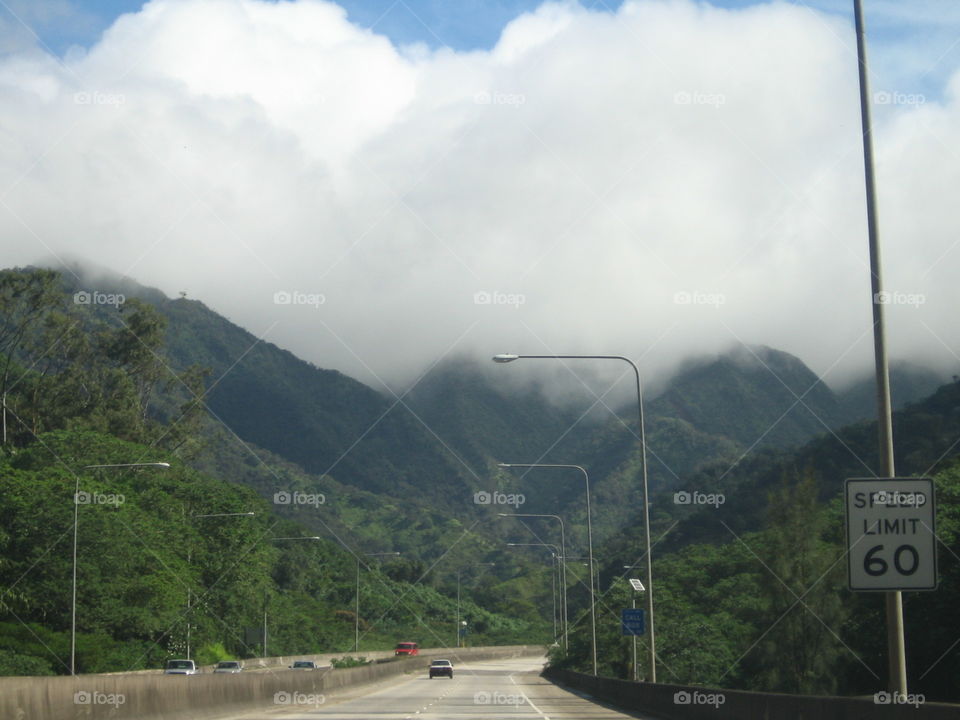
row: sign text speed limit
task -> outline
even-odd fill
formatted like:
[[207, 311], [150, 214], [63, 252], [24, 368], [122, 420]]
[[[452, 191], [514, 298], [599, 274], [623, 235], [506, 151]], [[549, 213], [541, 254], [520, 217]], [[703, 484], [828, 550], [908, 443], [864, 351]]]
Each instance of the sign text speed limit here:
[[932, 479], [892, 478], [888, 479], [850, 479], [846, 481], [845, 496], [848, 555], [848, 582], [851, 590], [863, 591], [930, 590], [937, 588], [934, 485]]

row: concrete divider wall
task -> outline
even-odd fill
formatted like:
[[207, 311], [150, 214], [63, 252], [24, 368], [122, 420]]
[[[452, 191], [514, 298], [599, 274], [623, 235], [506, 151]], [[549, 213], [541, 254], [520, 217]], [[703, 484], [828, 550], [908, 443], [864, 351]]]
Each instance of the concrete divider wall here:
[[[332, 660], [347, 657], [361, 657], [369, 660], [380, 661], [395, 658], [395, 650], [386, 650], [348, 651], [333, 653], [307, 654], [295, 654], [297, 655], [245, 658], [235, 658], [242, 662], [246, 671], [269, 669], [279, 669], [288, 667], [296, 660], [312, 660], [321, 666], [329, 666]], [[163, 674], [162, 667], [142, 670], [132, 670], [99, 674], [111, 675]], [[420, 648], [420, 653], [424, 655], [435, 655], [439, 653], [448, 652], [443, 648]], [[202, 672], [212, 672], [216, 665], [199, 666]]]
[[960, 705], [939, 703], [901, 704], [875, 704], [873, 699], [807, 696], [676, 685], [640, 683], [594, 676], [571, 671], [547, 668], [544, 672], [545, 677], [560, 684], [589, 694], [621, 709], [645, 711], [665, 720], [954, 720], [960, 720]]
[[542, 654], [543, 648], [528, 646], [509, 646], [493, 648], [452, 649], [387, 663], [378, 663], [338, 670], [305, 671], [282, 669], [270, 672], [188, 676], [153, 674], [61, 676], [53, 677], [20, 677], [0, 678], [0, 719], [5, 720], [124, 720], [131, 717], [140, 720], [175, 720], [213, 718], [235, 711], [260, 709], [277, 705], [294, 704], [304, 707], [323, 704], [326, 694], [341, 688], [373, 682], [394, 675], [424, 671], [432, 657], [448, 657], [455, 665], [461, 662]]

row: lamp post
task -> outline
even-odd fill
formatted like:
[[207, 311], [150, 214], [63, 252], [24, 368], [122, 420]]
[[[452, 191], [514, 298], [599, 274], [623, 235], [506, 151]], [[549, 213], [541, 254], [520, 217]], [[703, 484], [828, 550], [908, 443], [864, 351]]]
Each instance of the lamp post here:
[[[191, 631], [192, 627], [191, 620], [191, 589], [188, 583], [187, 590], [186, 623], [186, 658], [191, 659]], [[251, 517], [255, 516], [255, 512], [250, 512], [230, 513], [196, 514], [189, 516], [193, 518], [247, 517]], [[188, 555], [187, 560], [189, 565], [191, 564], [192, 554], [192, 546], [188, 546]]]
[[[878, 436], [881, 477], [892, 478], [896, 476], [890, 386], [884, 314], [884, 303], [880, 301], [883, 291], [874, 165], [870, 86], [867, 62], [866, 33], [861, 0], [853, 0], [857, 46], [862, 139], [863, 149], [869, 259], [870, 263], [876, 397], [878, 412]], [[902, 595], [900, 591], [885, 592], [888, 660], [888, 690], [907, 696], [907, 680]]]
[[588, 536], [588, 548], [590, 583], [590, 601], [592, 660], [593, 674], [598, 675], [596, 628], [595, 597], [594, 568], [592, 534], [592, 528], [589, 475], [582, 466], [570, 464], [511, 463], [499, 463], [499, 467], [510, 468], [537, 468], [574, 469], [578, 470], [583, 474], [585, 482], [586, 508]]
[[[72, 560], [72, 588], [71, 611], [71, 647], [70, 668], [71, 676], [76, 674], [75, 658], [76, 654], [76, 616], [77, 594], [77, 555], [78, 539], [80, 476], [76, 473], [75, 491], [73, 499], [74, 505], [74, 514]], [[171, 464], [164, 462], [143, 463], [102, 464], [83, 466], [82, 470], [128, 468], [143, 468], [148, 467], [169, 468]]]
[[356, 555], [356, 588], [355, 611], [355, 652], [359, 653], [359, 613], [360, 591], [360, 574], [361, 558], [363, 555], [371, 557], [380, 556], [399, 556], [400, 552], [379, 552], [375, 553], [365, 553]]
[[546, 547], [551, 549], [551, 572], [552, 586], [553, 608], [554, 637], [555, 643], [558, 636], [557, 625], [557, 595], [556, 588], [559, 571], [560, 550], [556, 545], [548, 543], [505, 543], [509, 547], [525, 547], [529, 546], [542, 547]]
[[[639, 436], [641, 445], [641, 465], [646, 561], [647, 615], [649, 682], [656, 682], [656, 666], [653, 598], [652, 563], [646, 447], [642, 389], [639, 368], [632, 360], [624, 356], [614, 355], [533, 355], [499, 354], [492, 358], [495, 363], [508, 363], [520, 359], [550, 359], [557, 360], [576, 359], [599, 360], [615, 360], [625, 362], [634, 370], [637, 398]], [[594, 663], [596, 675], [596, 649], [594, 645]]]
[[[637, 637], [634, 633], [632, 637], [633, 674], [634, 683], [639, 681], [639, 670], [637, 662]], [[630, 583], [633, 591], [631, 608], [636, 609], [636, 593], [641, 591], [642, 585], [638, 580], [631, 579]], [[624, 565], [622, 569], [629, 570], [634, 569], [634, 565]]]
[[[456, 631], [457, 635], [456, 642], [456, 647], [461, 647], [461, 623], [460, 616], [461, 612], [460, 608], [461, 598], [461, 574], [464, 568], [460, 568], [457, 572], [457, 601], [456, 624]], [[494, 566], [496, 563], [488, 562], [483, 563], [476, 563], [466, 567], [489, 566]]]
[[561, 570], [561, 583], [562, 587], [561, 602], [561, 611], [563, 630], [564, 649], [568, 650], [568, 617], [566, 563], [565, 538], [564, 522], [560, 516], [551, 514], [509, 513], [497, 513], [501, 517], [526, 517], [553, 518], [559, 521], [561, 533], [561, 550], [560, 554]]
[[[267, 623], [268, 618], [267, 603], [267, 594], [265, 589], [264, 594], [263, 629], [262, 634], [262, 657], [266, 659], [267, 655], [268, 624]], [[271, 541], [319, 541], [323, 538], [319, 536], [285, 536], [283, 537], [275, 537], [267, 538]]]

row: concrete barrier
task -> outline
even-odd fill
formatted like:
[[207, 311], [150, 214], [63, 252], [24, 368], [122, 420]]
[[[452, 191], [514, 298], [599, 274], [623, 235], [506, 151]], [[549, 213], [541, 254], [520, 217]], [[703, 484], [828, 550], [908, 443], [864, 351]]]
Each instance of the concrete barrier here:
[[544, 652], [543, 648], [531, 646], [508, 646], [492, 648], [448, 649], [387, 663], [373, 663], [352, 668], [309, 671], [282, 669], [269, 672], [189, 676], [152, 674], [99, 675], [0, 678], [0, 719], [5, 720], [114, 720], [206, 720], [233, 713], [291, 705], [304, 706], [321, 705], [329, 694], [343, 688], [379, 681], [387, 677], [425, 670], [432, 657], [443, 655], [457, 664], [462, 662], [537, 655]]
[[826, 697], [754, 692], [703, 687], [642, 683], [599, 677], [571, 671], [547, 668], [542, 675], [556, 683], [588, 694], [621, 709], [642, 711], [667, 720], [960, 720], [960, 705], [922, 702], [918, 704], [900, 703], [878, 704], [871, 698]]
[[[258, 671], [287, 668], [296, 660], [312, 660], [320, 666], [330, 666], [332, 660], [347, 657], [360, 657], [374, 661], [380, 661], [396, 658], [395, 650], [386, 650], [348, 651], [332, 653], [308, 654], [301, 654], [285, 656], [274, 656], [263, 658], [259, 657], [242, 659], [237, 657], [244, 665], [244, 671]], [[153, 668], [142, 670], [134, 670], [106, 673], [101, 674], [110, 676], [148, 674], [163, 674], [163, 668]], [[420, 648], [420, 654], [429, 655], [446, 652], [445, 648]], [[213, 672], [215, 665], [198, 666], [202, 672]]]

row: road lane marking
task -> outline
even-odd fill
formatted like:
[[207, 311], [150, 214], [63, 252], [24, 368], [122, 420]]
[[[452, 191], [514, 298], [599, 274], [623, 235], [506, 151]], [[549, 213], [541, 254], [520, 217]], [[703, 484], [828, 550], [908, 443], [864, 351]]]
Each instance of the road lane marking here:
[[549, 716], [539, 709], [530, 699], [523, 690], [516, 682], [514, 678], [515, 673], [511, 673], [508, 677], [515, 686], [526, 701], [540, 716], [544, 720], [550, 720]]

